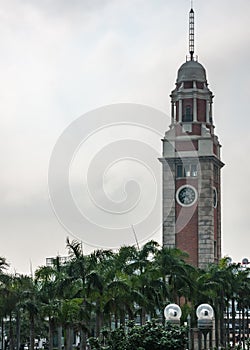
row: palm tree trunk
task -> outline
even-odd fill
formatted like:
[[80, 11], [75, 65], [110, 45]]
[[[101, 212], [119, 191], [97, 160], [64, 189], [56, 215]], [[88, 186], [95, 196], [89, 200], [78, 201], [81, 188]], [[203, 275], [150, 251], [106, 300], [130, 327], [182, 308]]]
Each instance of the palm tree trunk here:
[[[227, 305], [227, 312], [226, 310], [227, 316], [227, 331], [226, 335], [227, 334], [226, 338], [227, 346], [229, 346], [230, 342], [230, 317], [229, 312], [229, 308]], [[227, 304], [228, 306], [228, 303]]]
[[246, 321], [247, 329], [247, 338], [249, 339], [250, 330], [249, 329], [249, 310], [248, 306], [246, 311], [247, 323]]
[[34, 315], [32, 314], [30, 314], [30, 350], [34, 350], [34, 341], [35, 337], [34, 335], [35, 329], [34, 331], [35, 325]]
[[62, 326], [60, 326], [62, 325], [58, 326], [57, 332], [58, 340], [58, 350], [62, 350]]
[[120, 317], [120, 323], [121, 325], [125, 325], [125, 310], [121, 310]]
[[19, 350], [20, 346], [20, 333], [21, 329], [20, 316], [20, 311], [18, 310], [16, 314], [16, 349]]
[[103, 314], [100, 309], [101, 308], [97, 307], [96, 314], [96, 336], [97, 338], [100, 334], [101, 329], [103, 325]]
[[141, 320], [140, 321], [141, 325], [144, 325], [146, 321], [146, 311], [145, 307], [142, 307], [141, 312]]
[[225, 346], [225, 327], [224, 316], [225, 310], [224, 297], [222, 292], [221, 301], [219, 307], [220, 312], [219, 310], [220, 326], [220, 346], [221, 344], [224, 348]]
[[9, 348], [10, 350], [14, 350], [14, 339], [13, 328], [12, 317], [12, 313], [10, 313], [9, 328], [9, 338], [10, 336], [9, 344]]
[[233, 297], [232, 302], [232, 330], [233, 340], [232, 338], [233, 342], [233, 347], [235, 347], [235, 338], [236, 334], [235, 329], [235, 319], [236, 315], [235, 310], [235, 300]]
[[50, 317], [49, 322], [49, 350], [53, 350], [53, 321]]
[[4, 349], [4, 335], [3, 337], [4, 333], [4, 321], [2, 317], [1, 322], [1, 349]]
[[80, 340], [81, 338], [80, 346], [80, 350], [86, 350], [87, 344], [87, 334], [85, 330], [81, 330], [80, 333]]
[[215, 307], [215, 338], [216, 348], [218, 348], [219, 344], [219, 317], [218, 313], [219, 315], [217, 304]]
[[114, 316], [115, 318], [115, 327], [117, 330], [118, 326], [118, 316], [116, 312]]
[[65, 350], [72, 350], [72, 330], [70, 326], [71, 325], [66, 325], [65, 331], [66, 335]]
[[238, 320], [239, 324], [239, 342], [241, 346], [242, 331], [242, 320], [241, 309], [238, 311], [239, 315], [239, 322]]
[[245, 349], [245, 332], [246, 334], [245, 325], [245, 310], [243, 306], [242, 313], [242, 321], [243, 335], [243, 349]]

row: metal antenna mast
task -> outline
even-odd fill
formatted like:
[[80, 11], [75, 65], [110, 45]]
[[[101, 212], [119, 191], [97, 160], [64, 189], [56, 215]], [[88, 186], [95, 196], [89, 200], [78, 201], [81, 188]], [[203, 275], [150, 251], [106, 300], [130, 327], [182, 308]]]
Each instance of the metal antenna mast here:
[[191, 58], [191, 60], [193, 60], [194, 50], [194, 12], [192, 7], [192, 0], [191, 3], [191, 9], [189, 13], [189, 51]]
[[138, 251], [139, 249], [139, 245], [136, 233], [133, 225], [131, 225], [131, 227], [133, 231], [136, 243], [137, 247]]

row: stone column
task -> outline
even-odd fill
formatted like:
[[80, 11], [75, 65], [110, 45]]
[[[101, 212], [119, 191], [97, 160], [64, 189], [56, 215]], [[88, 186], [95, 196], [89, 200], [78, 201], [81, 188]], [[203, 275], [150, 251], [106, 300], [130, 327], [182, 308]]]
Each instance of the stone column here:
[[206, 102], [206, 123], [210, 123], [210, 118], [209, 120], [210, 114], [210, 103], [208, 99]]
[[211, 121], [213, 118], [213, 114], [212, 101], [210, 103], [210, 112], [209, 117]]
[[195, 96], [193, 99], [193, 121], [196, 122], [197, 122], [197, 99]]
[[163, 222], [163, 246], [170, 248], [175, 248], [175, 219], [176, 221], [175, 212], [175, 180], [174, 182], [175, 176], [175, 163], [165, 158], [161, 159], [163, 170], [163, 216], [162, 220]]
[[213, 166], [212, 161], [208, 158], [204, 157], [204, 159], [200, 159], [200, 172], [199, 185], [200, 191], [199, 195], [198, 218], [198, 226], [199, 230], [198, 235], [198, 266], [201, 268], [205, 268], [210, 263], [214, 263], [214, 234], [213, 195], [212, 185], [213, 181]]
[[174, 101], [171, 101], [171, 122], [173, 125], [176, 121], [175, 112], [175, 105]]
[[180, 98], [179, 103], [179, 122], [182, 122], [182, 101]]

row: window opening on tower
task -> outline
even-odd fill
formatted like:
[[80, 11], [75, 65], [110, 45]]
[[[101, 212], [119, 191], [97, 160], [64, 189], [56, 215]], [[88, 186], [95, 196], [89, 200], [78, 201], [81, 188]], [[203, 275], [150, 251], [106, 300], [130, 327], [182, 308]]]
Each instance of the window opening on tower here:
[[176, 177], [179, 178], [192, 177], [196, 177], [198, 176], [197, 165], [198, 164], [188, 164], [182, 165], [184, 164], [178, 164], [176, 170]]
[[192, 122], [193, 118], [192, 112], [192, 108], [191, 105], [187, 105], [185, 108], [185, 114], [183, 116], [182, 121], [185, 122]]

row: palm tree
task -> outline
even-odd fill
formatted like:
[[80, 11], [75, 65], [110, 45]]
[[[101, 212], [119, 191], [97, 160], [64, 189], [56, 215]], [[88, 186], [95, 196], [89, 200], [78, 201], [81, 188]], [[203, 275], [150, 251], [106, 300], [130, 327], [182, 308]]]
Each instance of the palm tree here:
[[187, 259], [187, 254], [175, 248], [171, 249], [164, 247], [158, 251], [156, 258], [156, 264], [159, 270], [162, 280], [164, 283], [164, 288], [163, 292], [164, 302], [173, 302], [179, 304], [181, 298], [185, 297], [185, 301], [192, 301], [194, 293], [195, 285], [195, 268], [185, 262], [186, 257]]
[[87, 333], [91, 332], [92, 326], [92, 316], [95, 315], [95, 334], [98, 336], [104, 320], [103, 309], [104, 290], [109, 268], [111, 265], [109, 261], [115, 255], [109, 250], [97, 250], [88, 256], [83, 255], [81, 243], [75, 240], [71, 242], [67, 238], [67, 245], [71, 258], [66, 268], [69, 278], [71, 278], [71, 283], [76, 283], [79, 285], [79, 289], [75, 295], [71, 295], [71, 298], [76, 297], [81, 298], [82, 302], [79, 312], [81, 319], [77, 322], [80, 329], [81, 337], [81, 348], [86, 348], [86, 343]]
[[39, 294], [41, 306], [41, 313], [44, 318], [48, 320], [49, 336], [49, 350], [53, 350], [53, 340], [56, 326], [59, 326], [58, 339], [59, 346], [61, 346], [60, 322], [60, 314], [62, 299], [63, 299], [61, 286], [66, 277], [66, 274], [63, 267], [60, 266], [59, 257], [55, 258], [53, 266], [43, 266], [37, 269], [35, 273], [35, 281]]
[[10, 279], [8, 275], [6, 275], [5, 271], [9, 265], [4, 257], [0, 257], [0, 317], [1, 335], [2, 335], [1, 340], [1, 347], [3, 350], [4, 346], [4, 336], [3, 338], [4, 330], [4, 323], [3, 319], [6, 314], [5, 306], [6, 308], [5, 301], [5, 292], [6, 280]]
[[[28, 276], [22, 275], [17, 275], [16, 280], [18, 300], [17, 309], [16, 308], [17, 321], [20, 317], [21, 309], [24, 314], [25, 310], [28, 314], [30, 333], [30, 350], [34, 350], [35, 342], [35, 323], [37, 318], [39, 314], [39, 304], [40, 304], [38, 292], [37, 287], [33, 280], [33, 278]], [[21, 343], [18, 339], [17, 344]], [[16, 347], [19, 348], [19, 346]]]
[[249, 301], [250, 283], [249, 273], [249, 269], [244, 269], [238, 264], [231, 264], [230, 268], [232, 279], [232, 296], [233, 330], [233, 343], [235, 343], [235, 327], [236, 319], [235, 321], [236, 311], [236, 307], [240, 316], [239, 319], [239, 338], [241, 338], [241, 333], [243, 333], [243, 347], [245, 347], [245, 310], [248, 310]]
[[146, 311], [147, 309], [151, 311], [154, 307], [156, 289], [152, 285], [157, 279], [155, 268], [153, 265], [154, 257], [159, 247], [158, 243], [152, 240], [143, 245], [141, 248], [130, 248], [131, 256], [127, 263], [125, 267], [125, 271], [130, 277], [131, 282], [133, 290], [137, 290], [137, 297], [141, 295], [141, 297], [138, 304], [139, 308], [140, 320], [141, 325], [145, 323], [146, 319]]
[[0, 293], [2, 320], [3, 318], [8, 319], [8, 323], [1, 321], [3, 327], [4, 322], [6, 327], [8, 326], [9, 344], [9, 350], [13, 350], [15, 345], [15, 337], [13, 323], [14, 316], [16, 316], [17, 306], [18, 306], [19, 298], [17, 286], [17, 278], [15, 275], [5, 274], [1, 275]]
[[6, 269], [10, 266], [9, 265], [6, 260], [6, 258], [2, 257], [0, 257], [0, 275], [4, 274]]
[[[215, 327], [216, 347], [220, 345], [225, 346], [226, 342], [229, 342], [229, 324], [232, 323], [232, 334], [233, 346], [235, 346], [236, 330], [236, 305], [238, 305], [242, 311], [244, 308], [245, 292], [247, 293], [249, 286], [249, 273], [246, 269], [244, 272], [238, 264], [228, 264], [228, 258], [224, 258], [218, 264], [212, 264], [208, 266], [206, 270], [200, 271], [200, 275], [197, 279], [197, 286], [196, 305], [205, 302], [209, 302], [213, 306], [215, 313]], [[225, 315], [227, 315], [227, 335], [226, 337], [225, 322]], [[232, 319], [229, 318], [229, 306], [231, 309]]]
[[76, 240], [74, 240], [71, 243], [67, 237], [67, 246], [69, 250], [70, 261], [68, 263], [65, 268], [68, 275], [72, 282], [77, 282], [79, 288], [77, 292], [73, 297], [81, 298], [82, 302], [79, 309], [79, 316], [76, 322], [78, 328], [81, 336], [80, 339], [81, 339], [80, 346], [81, 350], [85, 349], [87, 345], [87, 338], [91, 328], [91, 315], [93, 307], [88, 297], [88, 289], [90, 289], [89, 284], [87, 286], [88, 277], [91, 267], [91, 263], [89, 258], [83, 254], [82, 248], [82, 244]]

